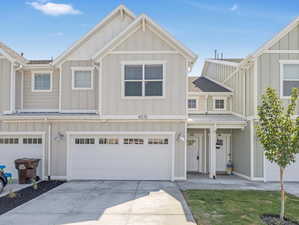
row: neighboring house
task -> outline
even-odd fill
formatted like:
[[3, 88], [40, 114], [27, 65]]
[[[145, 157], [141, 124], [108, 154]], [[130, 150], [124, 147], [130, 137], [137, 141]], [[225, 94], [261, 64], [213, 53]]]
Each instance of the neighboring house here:
[[[275, 88], [286, 106], [290, 101], [291, 88], [299, 88], [299, 17], [255, 52], [244, 59], [210, 59], [205, 61], [201, 77], [189, 77], [188, 110], [189, 114], [188, 127], [187, 167], [189, 171], [196, 171], [207, 173], [212, 177], [217, 173], [225, 172], [227, 161], [232, 160], [235, 174], [251, 180], [274, 181], [279, 181], [279, 170], [277, 166], [271, 163], [265, 158], [263, 149], [257, 139], [255, 126], [258, 120], [257, 113], [257, 107], [261, 100], [261, 96], [267, 87]], [[286, 181], [299, 181], [299, 153], [296, 163], [288, 167], [286, 171]], [[299, 105], [297, 111], [299, 116]]]
[[41, 60], [29, 61], [3, 44], [0, 45], [0, 113], [0, 164], [5, 164], [16, 178], [17, 172], [14, 166], [14, 160], [21, 157], [33, 157], [42, 159], [38, 174], [44, 178], [49, 176], [55, 179], [94, 179], [149, 180], [169, 180], [186, 179], [186, 162], [187, 76], [198, 56], [185, 47], [146, 15], [136, 16], [124, 6], [119, 6], [83, 37], [53, 61]]

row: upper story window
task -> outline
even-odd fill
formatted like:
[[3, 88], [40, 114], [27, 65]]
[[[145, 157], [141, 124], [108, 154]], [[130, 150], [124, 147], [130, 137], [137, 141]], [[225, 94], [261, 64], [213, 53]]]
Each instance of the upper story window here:
[[286, 62], [281, 62], [281, 97], [289, 97], [293, 88], [299, 88], [299, 61], [284, 61]]
[[92, 68], [87, 68], [83, 67], [81, 68], [72, 68], [72, 89], [77, 90], [89, 90], [93, 89], [93, 75]]
[[32, 76], [32, 91], [35, 92], [51, 92], [52, 90], [52, 73], [50, 72], [34, 72]]
[[164, 64], [154, 64], [148, 63], [150, 64], [125, 64], [123, 69], [124, 73], [124, 97], [160, 97], [164, 96]]
[[213, 98], [213, 109], [216, 110], [225, 110], [226, 106], [226, 99], [221, 97], [217, 97]]
[[188, 99], [188, 108], [191, 109], [196, 109], [197, 107], [197, 100], [195, 99]]

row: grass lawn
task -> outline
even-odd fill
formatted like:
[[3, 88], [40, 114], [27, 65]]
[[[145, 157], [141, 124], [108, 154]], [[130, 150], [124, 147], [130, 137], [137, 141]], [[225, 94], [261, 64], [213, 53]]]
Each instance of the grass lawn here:
[[[261, 215], [266, 214], [279, 214], [280, 210], [280, 192], [262, 191], [250, 191], [218, 190], [189, 190], [183, 192], [195, 218], [199, 225], [259, 225], [263, 224], [260, 218]], [[299, 198], [288, 194], [286, 204], [286, 216], [294, 221], [299, 222]]]

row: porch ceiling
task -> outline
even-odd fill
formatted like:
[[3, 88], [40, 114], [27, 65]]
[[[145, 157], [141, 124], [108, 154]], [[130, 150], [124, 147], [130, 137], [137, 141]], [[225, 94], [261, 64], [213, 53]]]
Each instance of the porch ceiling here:
[[238, 116], [230, 114], [189, 114], [188, 121], [188, 128], [208, 128], [212, 127], [221, 128], [238, 129], [242, 129], [246, 127], [248, 122], [244, 119]]

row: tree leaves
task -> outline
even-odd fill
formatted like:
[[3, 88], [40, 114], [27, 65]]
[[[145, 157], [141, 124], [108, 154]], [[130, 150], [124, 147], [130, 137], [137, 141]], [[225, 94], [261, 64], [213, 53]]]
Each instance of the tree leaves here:
[[264, 148], [265, 154], [268, 160], [277, 164], [282, 168], [286, 168], [290, 164], [295, 162], [296, 154], [299, 148], [299, 117], [295, 121], [292, 117], [294, 116], [296, 108], [296, 104], [298, 97], [298, 89], [293, 89], [292, 91], [290, 103], [285, 110], [284, 107], [276, 92], [273, 88], [267, 88], [265, 93], [262, 97], [260, 106], [258, 106], [258, 110], [259, 122], [257, 126], [257, 136]]

